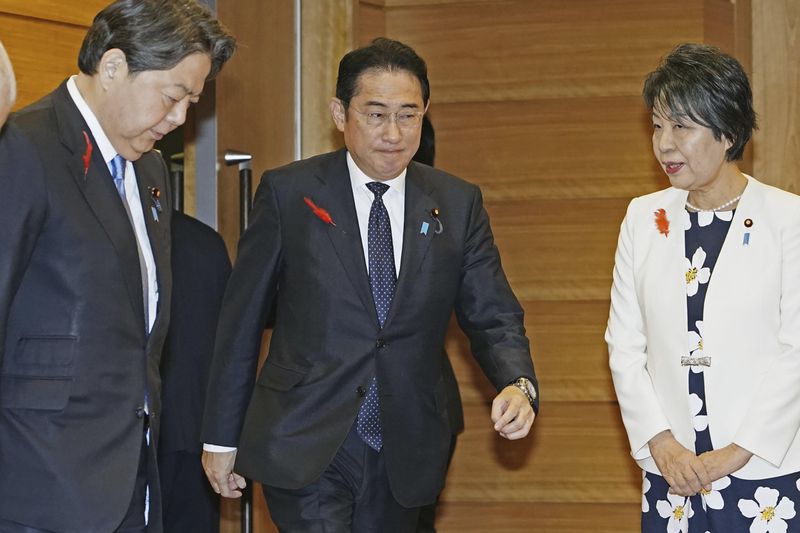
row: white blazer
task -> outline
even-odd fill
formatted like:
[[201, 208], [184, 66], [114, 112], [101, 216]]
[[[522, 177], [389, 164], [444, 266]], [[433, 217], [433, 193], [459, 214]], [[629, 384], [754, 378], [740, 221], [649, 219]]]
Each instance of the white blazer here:
[[[750, 176], [710, 279], [703, 312], [703, 355], [711, 357], [711, 366], [704, 369], [708, 422], [715, 450], [734, 442], [754, 454], [748, 464], [732, 475], [746, 479], [762, 479], [800, 471], [800, 235], [800, 197], [761, 183]], [[694, 451], [694, 429], [688, 399], [688, 367], [680, 366], [681, 357], [688, 354], [685, 245], [684, 238], [687, 191], [671, 188], [631, 200], [622, 225], [615, 258], [610, 315], [605, 336], [609, 349], [611, 372], [633, 456], [643, 469], [659, 474], [647, 443], [656, 434], [668, 428], [682, 445]], [[669, 221], [668, 235], [659, 232], [654, 213], [663, 208]]]

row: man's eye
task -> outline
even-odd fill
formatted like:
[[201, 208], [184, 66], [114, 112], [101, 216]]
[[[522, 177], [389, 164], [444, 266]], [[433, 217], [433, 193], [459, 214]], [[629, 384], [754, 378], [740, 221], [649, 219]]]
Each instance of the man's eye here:
[[383, 114], [385, 113], [376, 112], [372, 112], [367, 115], [371, 119], [379, 120], [383, 120], [385, 115]]

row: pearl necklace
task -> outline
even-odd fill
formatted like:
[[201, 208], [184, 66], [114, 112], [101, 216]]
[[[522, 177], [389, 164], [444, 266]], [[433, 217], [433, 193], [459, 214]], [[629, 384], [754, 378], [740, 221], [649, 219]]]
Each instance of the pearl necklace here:
[[719, 206], [711, 209], [702, 209], [693, 205], [687, 200], [685, 203], [686, 206], [695, 211], [700, 212], [714, 212], [722, 210], [737, 202], [742, 198], [742, 194], [739, 195]]

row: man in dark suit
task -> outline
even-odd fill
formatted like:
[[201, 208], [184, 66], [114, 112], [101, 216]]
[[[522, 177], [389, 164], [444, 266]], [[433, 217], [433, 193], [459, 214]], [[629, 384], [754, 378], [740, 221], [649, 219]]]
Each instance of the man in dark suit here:
[[[419, 507], [434, 501], [443, 484], [451, 436], [443, 371], [444, 337], [453, 310], [470, 340], [474, 355], [498, 392], [490, 414], [498, 434], [511, 440], [526, 436], [533, 422], [537, 385], [523, 324], [523, 312], [504, 275], [478, 188], [443, 172], [410, 161], [419, 146], [421, 120], [430, 99], [425, 62], [409, 47], [396, 41], [378, 39], [368, 46], [349, 53], [340, 62], [336, 96], [329, 107], [338, 130], [343, 131], [346, 148], [265, 173], [257, 193], [250, 226], [240, 241], [239, 254], [224, 298], [204, 420], [204, 463], [211, 485], [224, 496], [238, 496], [244, 481], [239, 473], [262, 482], [272, 519], [283, 532], [415, 531]], [[274, 304], [276, 318], [268, 355], [254, 388], [253, 384], [263, 324]]]
[[14, 115], [0, 141], [0, 295], [0, 532], [118, 532], [162, 531], [155, 451], [160, 413], [159, 360], [170, 312], [170, 221], [167, 170], [161, 157], [150, 151], [156, 140], [184, 122], [187, 106], [198, 99], [205, 83], [231, 55], [235, 44], [206, 8], [192, 0], [118, 0], [99, 13], [85, 37], [78, 60], [80, 71], [49, 95]]
[[158, 460], [163, 506], [164, 528], [166, 532], [214, 533], [219, 530], [219, 496], [213, 492], [204, 475], [201, 463], [200, 427], [221, 301], [231, 269], [231, 263], [223, 240], [215, 230], [187, 215], [175, 210], [172, 221], [172, 295], [170, 323], [161, 360], [162, 389], [163, 393]]

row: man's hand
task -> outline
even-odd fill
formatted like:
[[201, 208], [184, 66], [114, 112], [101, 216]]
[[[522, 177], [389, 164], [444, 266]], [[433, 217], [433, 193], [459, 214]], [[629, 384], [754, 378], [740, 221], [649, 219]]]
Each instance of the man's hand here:
[[711, 479], [703, 462], [692, 452], [684, 447], [677, 441], [669, 430], [665, 430], [653, 437], [649, 442], [650, 451], [662, 475], [670, 486], [670, 492], [684, 497], [695, 495], [703, 489], [711, 490]]
[[529, 432], [536, 416], [525, 394], [512, 384], [500, 391], [493, 401], [491, 412], [491, 419], [494, 424], [494, 429], [503, 437], [509, 440], [523, 439]]
[[237, 451], [232, 451], [219, 453], [203, 451], [202, 458], [203, 467], [207, 477], [214, 491], [224, 497], [229, 498], [239, 498], [242, 494], [241, 490], [246, 487], [245, 479], [241, 476], [233, 472], [233, 468]]
[[718, 450], [714, 450], [701, 454], [699, 457], [703, 463], [712, 481], [715, 481], [732, 473], [743, 467], [749, 460], [753, 454], [733, 443], [727, 446]]

